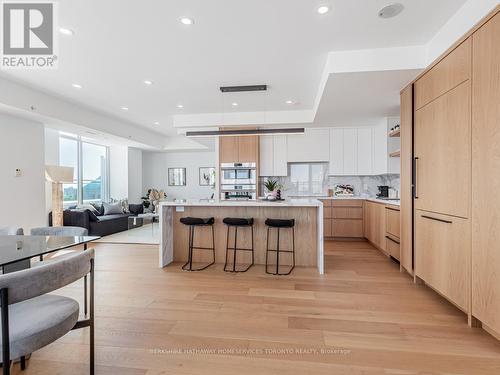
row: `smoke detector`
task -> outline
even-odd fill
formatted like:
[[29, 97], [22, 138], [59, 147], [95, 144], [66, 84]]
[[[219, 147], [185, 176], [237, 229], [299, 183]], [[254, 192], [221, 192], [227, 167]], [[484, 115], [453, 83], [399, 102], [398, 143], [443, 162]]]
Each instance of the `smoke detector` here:
[[381, 18], [385, 19], [394, 17], [400, 14], [404, 9], [404, 8], [403, 4], [399, 3], [394, 3], [389, 5], [388, 5], [381, 9], [378, 14], [380, 18]]

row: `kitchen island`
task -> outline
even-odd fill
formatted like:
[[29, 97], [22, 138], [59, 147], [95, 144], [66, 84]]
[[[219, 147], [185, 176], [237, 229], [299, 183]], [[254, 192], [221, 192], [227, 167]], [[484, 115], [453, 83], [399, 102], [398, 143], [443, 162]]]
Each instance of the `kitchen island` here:
[[[160, 267], [164, 267], [173, 262], [185, 262], [188, 257], [188, 228], [179, 222], [181, 217], [215, 217], [215, 234], [216, 263], [224, 263], [226, 247], [226, 234], [227, 228], [221, 220], [226, 217], [254, 218], [255, 264], [265, 265], [267, 229], [265, 223], [266, 218], [281, 219], [295, 219], [295, 248], [296, 266], [311, 267], [317, 268], [320, 274], [324, 274], [323, 249], [323, 204], [318, 199], [296, 199], [277, 202], [269, 201], [205, 201], [160, 202], [160, 234], [159, 263]], [[211, 228], [201, 227], [196, 229], [196, 246], [211, 246]], [[238, 234], [238, 246], [251, 245], [251, 231], [240, 230]], [[292, 235], [283, 231], [280, 237], [280, 246], [284, 249], [292, 249]], [[197, 252], [196, 257], [201, 262], [209, 259], [209, 254]], [[275, 246], [275, 231], [271, 230], [270, 245]], [[242, 257], [242, 261], [249, 260]]]

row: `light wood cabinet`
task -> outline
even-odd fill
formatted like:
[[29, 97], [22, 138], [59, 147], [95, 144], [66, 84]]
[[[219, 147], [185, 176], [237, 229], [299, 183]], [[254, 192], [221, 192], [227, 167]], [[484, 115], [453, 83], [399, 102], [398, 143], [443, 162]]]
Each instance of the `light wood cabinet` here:
[[415, 272], [418, 277], [465, 312], [469, 311], [470, 291], [471, 240], [470, 220], [451, 216], [416, 210], [415, 215], [415, 243], [416, 261]]
[[368, 201], [364, 201], [364, 236], [374, 245], [379, 249], [384, 252], [386, 252], [386, 221], [385, 204], [374, 202]]
[[400, 244], [399, 239], [393, 237], [389, 235], [386, 235], [386, 252], [392, 257], [399, 261], [400, 261]]
[[413, 85], [411, 84], [401, 91], [401, 97], [400, 131], [401, 153], [400, 161], [401, 165], [400, 188], [400, 263], [403, 268], [413, 275], [413, 195], [412, 174], [413, 152]]
[[332, 236], [339, 238], [363, 238], [363, 220], [357, 219], [333, 219], [332, 222], [333, 227], [332, 228]]
[[322, 200], [324, 207], [323, 206], [324, 218], [324, 226], [329, 226], [329, 228], [324, 230], [324, 236], [327, 237], [350, 238], [363, 238], [363, 200], [348, 200], [329, 199], [327, 200]]
[[219, 138], [220, 163], [233, 163], [239, 161], [239, 142], [238, 137], [234, 136], [224, 136]]
[[400, 208], [395, 206], [388, 205], [385, 207], [386, 217], [386, 252], [392, 257], [400, 261], [401, 257], [400, 252]]
[[443, 59], [431, 69], [415, 83], [415, 109], [419, 109], [460, 84], [465, 81], [470, 79], [471, 75], [471, 67], [472, 45], [471, 37], [469, 38], [452, 51]]
[[400, 210], [390, 206], [385, 206], [386, 212], [386, 232], [391, 235], [399, 239], [400, 237]]
[[220, 163], [238, 163], [251, 162], [259, 164], [259, 136], [223, 136], [219, 138], [219, 157]]
[[329, 238], [333, 237], [333, 231], [332, 233], [333, 223], [332, 225], [333, 220], [330, 218], [324, 218], [323, 222], [324, 230], [324, 236], [325, 238]]
[[494, 331], [499, 338], [500, 332], [500, 201], [497, 196], [500, 189], [500, 38], [500, 15], [499, 13], [473, 35], [473, 43], [474, 47], [472, 88], [473, 98], [472, 124], [473, 128], [472, 151], [472, 189], [473, 193], [472, 206], [472, 315], [482, 321], [484, 327]]
[[259, 159], [259, 152], [258, 154], [259, 146], [259, 136], [242, 136], [238, 138], [238, 162], [242, 163], [247, 162], [252, 162], [257, 163]]
[[450, 215], [468, 218], [470, 209], [471, 165], [471, 88], [470, 81], [466, 81], [415, 112], [414, 147], [414, 154], [416, 161], [416, 179], [415, 208]]

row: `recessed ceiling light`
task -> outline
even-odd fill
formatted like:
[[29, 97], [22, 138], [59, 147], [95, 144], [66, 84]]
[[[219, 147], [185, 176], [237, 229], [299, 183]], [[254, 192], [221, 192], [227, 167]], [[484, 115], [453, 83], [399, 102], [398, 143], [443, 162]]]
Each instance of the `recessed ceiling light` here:
[[291, 105], [296, 103], [296, 102], [292, 100], [288, 100], [287, 99], [286, 104]]
[[330, 9], [329, 6], [325, 5], [322, 5], [317, 8], [317, 12], [320, 14], [324, 14], [328, 13]]
[[125, 107], [121, 107], [122, 110], [127, 111], [129, 110], [129, 108], [124, 106]]
[[154, 125], [160, 125], [160, 124], [157, 120], [156, 122], [155, 120]]
[[144, 84], [149, 86], [153, 84], [153, 81], [149, 80], [144, 80], [144, 82], [143, 80]]
[[235, 107], [239, 105], [237, 102], [233, 102], [232, 105], [233, 106]]
[[389, 5], [388, 5], [381, 9], [378, 14], [380, 18], [384, 18], [385, 19], [394, 17], [401, 13], [404, 9], [404, 8], [403, 4], [399, 3], [394, 3]]
[[180, 22], [185, 25], [192, 25], [194, 24], [194, 20], [191, 18], [186, 17], [182, 17], [181, 19], [180, 17]]
[[178, 103], [177, 108], [181, 109], [185, 107], [181, 104], [179, 104]]
[[77, 89], [81, 89], [82, 87], [82, 85], [75, 83], [73, 83], [72, 86], [73, 87]]
[[61, 28], [63, 27], [59, 28], [60, 33], [64, 34], [65, 35], [71, 36], [74, 35], [74, 31], [70, 29], [66, 28]]

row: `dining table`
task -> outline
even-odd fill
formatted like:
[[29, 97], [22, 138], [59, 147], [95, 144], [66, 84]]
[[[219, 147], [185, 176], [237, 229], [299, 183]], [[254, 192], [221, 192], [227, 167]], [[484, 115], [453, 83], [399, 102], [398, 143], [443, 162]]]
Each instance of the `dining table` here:
[[85, 251], [89, 243], [99, 239], [99, 236], [38, 236], [8, 235], [6, 236], [0, 236], [0, 266], [4, 274], [16, 271], [23, 269], [30, 268], [31, 264], [30, 260], [48, 254], [67, 249], [82, 245]]

